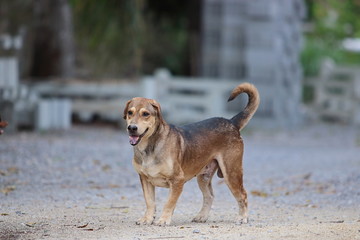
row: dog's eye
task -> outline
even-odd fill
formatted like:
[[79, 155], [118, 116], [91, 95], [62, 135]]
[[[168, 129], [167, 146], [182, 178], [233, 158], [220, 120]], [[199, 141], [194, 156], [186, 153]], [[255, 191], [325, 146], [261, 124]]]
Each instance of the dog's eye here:
[[132, 111], [128, 111], [127, 115], [128, 114], [130, 116], [134, 113]]
[[151, 114], [147, 112], [143, 112], [142, 115], [144, 117], [146, 117], [150, 115]]

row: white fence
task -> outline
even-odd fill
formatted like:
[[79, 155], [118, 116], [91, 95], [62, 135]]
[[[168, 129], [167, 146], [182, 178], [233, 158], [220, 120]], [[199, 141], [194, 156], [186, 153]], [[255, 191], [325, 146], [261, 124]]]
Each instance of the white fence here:
[[68, 99], [43, 99], [38, 102], [36, 111], [35, 122], [35, 128], [38, 130], [61, 129], [69, 129], [71, 126], [71, 101]]
[[[248, 101], [247, 95], [241, 95], [231, 102], [226, 102], [229, 96], [234, 87], [243, 82], [248, 81], [246, 78], [238, 81], [226, 81], [217, 79], [203, 78], [189, 78], [172, 76], [165, 70], [158, 70], [154, 76], [144, 78], [143, 82], [144, 96], [157, 99], [161, 104], [165, 117], [169, 122], [179, 124], [202, 120], [211, 117], [221, 117], [230, 118], [242, 111]], [[289, 102], [284, 99], [282, 93], [274, 86], [266, 84], [256, 84], [260, 94], [261, 102], [258, 110], [250, 124], [255, 126], [278, 127], [287, 127], [293, 123], [291, 116], [286, 116], [284, 110]]]
[[71, 125], [71, 112], [70, 101], [63, 99], [53, 99], [49, 100], [39, 99], [35, 93], [31, 91], [28, 86], [19, 83], [18, 60], [14, 57], [2, 57], [0, 60], [0, 114], [4, 120], [10, 122], [6, 132], [14, 131], [20, 126], [32, 126], [39, 130], [60, 129], [68, 129]]
[[84, 82], [76, 81], [78, 82], [70, 82], [66, 83], [58, 82], [50, 82], [38, 83], [32, 86], [32, 88], [37, 94], [43, 98], [65, 98], [71, 100], [71, 112], [77, 116], [82, 121], [90, 121], [95, 115], [103, 119], [114, 121], [122, 121], [122, 111], [126, 101], [135, 96], [141, 96], [143, 92], [141, 87], [137, 84], [104, 83]]
[[18, 89], [18, 83], [19, 85], [18, 78], [19, 80], [18, 71], [18, 62], [16, 58], [14, 57], [3, 57], [5, 58], [0, 58], [0, 99], [7, 99], [11, 100], [16, 98], [16, 93]]
[[227, 81], [216, 81], [216, 79], [202, 79], [178, 77], [173, 77], [166, 71], [162, 70], [157, 72], [153, 77], [146, 77], [143, 81], [144, 96], [157, 99], [161, 103], [162, 109], [167, 120], [170, 122], [179, 124], [202, 120], [206, 118], [218, 116], [219, 117], [231, 117], [240, 112], [241, 108], [235, 110], [229, 109], [227, 101], [230, 93], [234, 87], [241, 82]]
[[[99, 84], [82, 82], [64, 83], [55, 82], [41, 83], [35, 85], [31, 88], [39, 94], [42, 98], [64, 98], [71, 99], [71, 112], [79, 117], [82, 121], [89, 121], [95, 116], [105, 119], [115, 121], [122, 123], [122, 112], [127, 100], [139, 96], [155, 99], [161, 104], [163, 113], [167, 122], [175, 124], [182, 124], [202, 120], [211, 117], [221, 117], [230, 118], [240, 112], [245, 106], [248, 100], [245, 94], [241, 95], [233, 101], [228, 103], [227, 100], [233, 88], [247, 80], [235, 81], [225, 81], [217, 79], [203, 78], [194, 78], [173, 76], [165, 69], [156, 71], [153, 76], [144, 77], [141, 82], [124, 84], [118, 83], [103, 83]], [[275, 86], [265, 83], [256, 85], [260, 93], [261, 102], [258, 110], [250, 124], [256, 126], [287, 127], [292, 125], [294, 121], [286, 113], [286, 109], [291, 107], [286, 99], [287, 93], [283, 93]]]
[[318, 117], [324, 119], [343, 122], [351, 124], [360, 125], [360, 70], [356, 68], [336, 66], [325, 62], [323, 66], [321, 75], [319, 79], [306, 80], [305, 85], [309, 86], [313, 89], [315, 98], [313, 103], [313, 107], [315, 110]]

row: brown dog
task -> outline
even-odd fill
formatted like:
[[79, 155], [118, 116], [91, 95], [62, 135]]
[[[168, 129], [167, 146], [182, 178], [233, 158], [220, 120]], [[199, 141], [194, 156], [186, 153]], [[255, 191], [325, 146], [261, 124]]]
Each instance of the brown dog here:
[[3, 134], [4, 131], [2, 129], [6, 127], [8, 124], [6, 121], [2, 121], [0, 116], [0, 135]]
[[239, 204], [240, 214], [236, 223], [247, 223], [248, 219], [247, 206], [247, 194], [243, 186], [243, 170], [242, 166], [243, 148], [243, 141], [239, 132], [248, 122], [256, 111], [260, 100], [256, 87], [248, 83], [243, 83], [233, 89], [228, 101], [230, 101], [243, 92], [248, 93], [249, 101], [244, 110], [229, 120], [224, 118], [212, 118], [199, 122], [179, 127], [168, 125], [162, 117], [160, 106], [155, 100], [137, 97], [128, 101], [124, 110], [124, 118], [127, 122], [127, 128], [130, 144], [134, 146], [134, 153], [133, 164], [140, 177], [147, 208], [144, 217], [138, 220], [136, 224], [152, 224], [155, 217], [155, 186], [170, 188], [169, 197], [165, 205], [161, 216], [155, 224], [159, 225], [169, 225], [177, 201], [183, 189], [184, 183], [196, 176], [198, 183], [203, 195], [203, 207], [193, 220], [195, 222], [203, 222], [207, 220], [214, 196], [211, 184], [211, 179], [217, 169], [219, 177], [224, 177], [226, 183]]

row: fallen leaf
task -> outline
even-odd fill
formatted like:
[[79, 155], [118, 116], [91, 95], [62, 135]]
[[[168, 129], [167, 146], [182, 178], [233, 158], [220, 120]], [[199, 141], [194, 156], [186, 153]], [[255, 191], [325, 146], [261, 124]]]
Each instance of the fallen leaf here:
[[329, 223], [344, 223], [344, 220], [339, 220], [337, 221], [329, 221]]
[[8, 186], [2, 189], [1, 190], [2, 193], [6, 195], [15, 190], [17, 188], [14, 186]]
[[88, 226], [88, 223], [86, 223], [86, 224], [78, 226], [76, 227], [79, 228], [84, 228]]
[[333, 221], [320, 221], [320, 223], [344, 223], [344, 220], [335, 220]]
[[256, 191], [251, 191], [251, 194], [254, 196], [263, 197], [267, 197], [270, 195], [264, 192], [255, 190]]
[[220, 227], [216, 225], [212, 225], [212, 226], [209, 227], [211, 228], [218, 228]]
[[112, 169], [111, 166], [106, 164], [107, 165], [103, 165], [102, 168], [103, 171], [106, 172], [110, 171]]
[[34, 227], [36, 224], [36, 222], [29, 222], [24, 224], [29, 227]]
[[92, 228], [85, 228], [81, 230], [88, 231], [94, 231], [94, 229]]
[[10, 214], [6, 213], [0, 213], [1, 216], [8, 216]]
[[306, 205], [302, 205], [302, 207], [312, 208], [316, 208], [319, 206], [312, 204], [304, 204]]
[[107, 207], [97, 206], [87, 206], [84, 208], [89, 209], [100, 209], [98, 210], [103, 209], [111, 209]]
[[8, 173], [11, 174], [15, 174], [19, 173], [19, 168], [15, 167], [9, 167], [7, 170]]
[[148, 240], [152, 240], [163, 239], [178, 239], [185, 238], [185, 236], [165, 236], [163, 237], [156, 237], [148, 238]]
[[184, 227], [186, 226], [182, 226], [178, 228], [181, 228], [179, 229], [191, 228], [193, 227], [188, 226]]
[[93, 162], [94, 165], [100, 165], [101, 163], [101, 161], [96, 159], [94, 159]]
[[126, 206], [112, 206], [109, 208], [114, 209], [127, 209], [130, 207]]
[[312, 175], [312, 173], [310, 173], [303, 175], [302, 179], [303, 178], [305, 180], [309, 180]]

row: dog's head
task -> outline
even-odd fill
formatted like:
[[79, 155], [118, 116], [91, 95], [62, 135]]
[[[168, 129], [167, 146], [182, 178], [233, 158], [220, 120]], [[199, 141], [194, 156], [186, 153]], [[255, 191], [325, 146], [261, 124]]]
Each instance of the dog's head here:
[[162, 117], [161, 110], [159, 103], [152, 99], [142, 98], [138, 97], [132, 99], [127, 102], [125, 107], [123, 116], [127, 123], [127, 129], [129, 136], [129, 140], [130, 144], [134, 146], [138, 144], [142, 139], [145, 139], [152, 135], [156, 130], [159, 124], [164, 124], [164, 121]]

